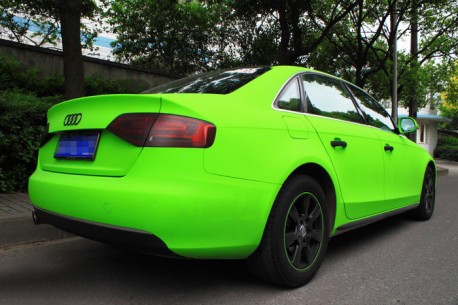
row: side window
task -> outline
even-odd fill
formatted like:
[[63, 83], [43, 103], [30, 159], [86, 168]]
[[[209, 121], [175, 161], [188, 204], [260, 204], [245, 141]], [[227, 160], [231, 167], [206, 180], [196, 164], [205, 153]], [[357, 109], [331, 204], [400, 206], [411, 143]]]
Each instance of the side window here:
[[302, 111], [302, 109], [299, 85], [297, 78], [290, 81], [281, 93], [277, 101], [277, 107], [281, 109], [293, 111]]
[[388, 130], [394, 130], [395, 126], [390, 116], [384, 108], [373, 99], [373, 98], [363, 91], [355, 86], [349, 85], [352, 92], [363, 111], [370, 125], [383, 129]]
[[302, 78], [306, 96], [312, 107], [309, 112], [319, 115], [349, 121], [366, 124], [365, 123], [364, 119], [359, 113], [355, 106], [347, 89], [343, 87], [339, 81], [325, 76], [314, 74], [303, 74]]

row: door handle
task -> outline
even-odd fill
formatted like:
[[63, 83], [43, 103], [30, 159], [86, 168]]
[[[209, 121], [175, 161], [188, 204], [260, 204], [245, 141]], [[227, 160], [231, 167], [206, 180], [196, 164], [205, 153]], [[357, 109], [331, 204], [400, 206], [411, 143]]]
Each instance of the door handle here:
[[390, 151], [391, 153], [394, 149], [394, 147], [387, 144], [384, 146], [384, 150], [386, 151]]
[[341, 146], [339, 147], [345, 148], [347, 147], [347, 143], [345, 141], [339, 140], [334, 140], [330, 142], [330, 143], [333, 148], [337, 147]]

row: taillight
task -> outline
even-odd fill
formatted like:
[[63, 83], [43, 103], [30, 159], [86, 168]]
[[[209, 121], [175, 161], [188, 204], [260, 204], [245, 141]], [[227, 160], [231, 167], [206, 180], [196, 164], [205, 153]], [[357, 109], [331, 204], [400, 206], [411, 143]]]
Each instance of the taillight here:
[[107, 129], [119, 137], [136, 146], [144, 146], [145, 141], [150, 131], [152, 125], [158, 114], [154, 113], [130, 113], [126, 114], [123, 114], [119, 116], [113, 121], [110, 124]]
[[213, 124], [203, 121], [187, 117], [165, 114], [160, 114], [154, 124], [148, 136], [145, 146], [166, 147], [184, 147], [207, 148], [213, 144], [216, 132], [216, 128]]
[[208, 148], [213, 144], [216, 132], [216, 127], [212, 124], [208, 122], [192, 118], [175, 115], [166, 114], [144, 113], [137, 113], [135, 114], [124, 114], [119, 116], [108, 126], [108, 130], [125, 140], [137, 146], [158, 147], [177, 147]]

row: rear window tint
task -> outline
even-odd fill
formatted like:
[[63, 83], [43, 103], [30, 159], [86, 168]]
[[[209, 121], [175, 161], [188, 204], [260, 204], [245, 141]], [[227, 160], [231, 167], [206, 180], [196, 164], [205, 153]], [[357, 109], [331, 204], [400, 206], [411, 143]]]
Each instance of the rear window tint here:
[[148, 90], [142, 93], [200, 93], [223, 94], [227, 94], [232, 92], [243, 86], [269, 70], [269, 67], [260, 67], [258, 68], [246, 68], [227, 70], [220, 70], [192, 76], [161, 85]]

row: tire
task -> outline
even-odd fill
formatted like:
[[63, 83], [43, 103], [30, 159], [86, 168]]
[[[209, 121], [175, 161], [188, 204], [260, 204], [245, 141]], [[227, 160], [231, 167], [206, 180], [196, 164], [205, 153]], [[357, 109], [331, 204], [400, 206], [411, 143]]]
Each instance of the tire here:
[[254, 275], [259, 278], [285, 287], [299, 287], [310, 281], [317, 272], [324, 258], [328, 244], [329, 232], [329, 222], [328, 211], [325, 205], [325, 195], [317, 181], [306, 175], [297, 175], [287, 180], [277, 196], [268, 219], [261, 243], [257, 250], [248, 259], [249, 266]]
[[435, 185], [436, 187], [435, 174], [433, 168], [428, 166], [426, 170], [422, 186], [421, 197], [419, 206], [413, 210], [412, 209], [411, 216], [416, 219], [424, 221], [430, 219], [433, 213], [435, 204]]

